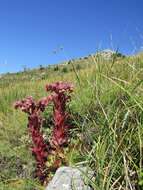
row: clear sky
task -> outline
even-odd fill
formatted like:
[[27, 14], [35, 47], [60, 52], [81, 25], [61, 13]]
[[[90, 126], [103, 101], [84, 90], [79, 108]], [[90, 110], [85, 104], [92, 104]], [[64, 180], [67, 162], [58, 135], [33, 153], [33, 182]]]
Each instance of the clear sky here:
[[143, 0], [0, 0], [0, 73], [17, 71], [22, 70], [24, 66], [31, 68], [41, 65], [47, 66], [46, 65], [60, 62], [64, 60], [87, 55], [96, 52], [97, 49], [114, 49], [118, 48], [122, 53], [131, 54], [138, 51], [143, 48]]

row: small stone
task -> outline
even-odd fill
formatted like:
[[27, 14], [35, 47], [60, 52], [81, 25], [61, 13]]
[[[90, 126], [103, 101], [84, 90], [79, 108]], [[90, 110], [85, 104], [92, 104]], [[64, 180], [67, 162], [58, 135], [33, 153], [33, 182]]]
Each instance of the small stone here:
[[66, 167], [60, 167], [56, 172], [52, 180], [48, 185], [46, 189], [47, 190], [91, 190], [93, 189], [89, 186], [85, 184], [84, 176], [86, 176], [91, 179], [93, 176], [93, 172], [90, 171], [90, 172], [85, 169], [87, 168], [80, 168]]

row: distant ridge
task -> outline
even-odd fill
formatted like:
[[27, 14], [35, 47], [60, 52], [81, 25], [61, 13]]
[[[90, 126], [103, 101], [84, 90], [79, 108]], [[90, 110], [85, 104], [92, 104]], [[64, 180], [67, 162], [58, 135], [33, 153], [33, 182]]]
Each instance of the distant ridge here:
[[25, 71], [27, 72], [30, 71], [28, 72], [33, 72], [39, 69], [42, 70], [50, 68], [56, 69], [58, 65], [59, 66], [64, 67], [64, 66], [69, 65], [72, 63], [82, 64], [83, 66], [83, 63], [87, 62], [93, 58], [94, 56], [94, 58], [99, 57], [104, 60], [107, 61], [108, 61], [114, 58], [114, 56], [117, 58], [121, 58], [126, 57], [126, 56], [119, 52], [111, 50], [112, 49], [107, 49], [99, 51], [98, 51], [94, 53], [87, 55], [88, 56], [79, 57], [72, 59], [67, 60], [60, 63], [52, 64], [47, 64], [47, 66], [42, 66], [42, 64], [38, 66], [40, 67], [34, 68], [24, 68], [24, 70], [22, 71], [10, 73], [10, 72], [0, 74], [0, 80], [4, 76], [8, 74], [9, 75], [14, 75], [18, 73], [21, 73]]

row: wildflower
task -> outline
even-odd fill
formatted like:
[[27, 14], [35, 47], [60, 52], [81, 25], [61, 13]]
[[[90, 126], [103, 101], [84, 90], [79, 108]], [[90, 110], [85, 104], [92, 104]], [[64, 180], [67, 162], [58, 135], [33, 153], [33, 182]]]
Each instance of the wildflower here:
[[53, 83], [46, 86], [47, 91], [51, 91], [52, 92], [51, 96], [54, 104], [53, 118], [54, 120], [54, 127], [51, 141], [51, 145], [56, 146], [54, 147], [62, 146], [68, 142], [68, 131], [70, 127], [67, 123], [68, 117], [69, 119], [69, 115], [66, 111], [66, 104], [71, 98], [70, 94], [73, 90], [73, 85], [69, 84], [71, 83], [59, 82], [55, 82], [57, 83]]
[[27, 113], [28, 115], [28, 126], [29, 132], [31, 135], [32, 140], [33, 144], [33, 147], [31, 148], [32, 152], [35, 157], [37, 163], [36, 164], [37, 166], [36, 171], [36, 175], [40, 180], [42, 183], [45, 179], [46, 175], [46, 173], [44, 173], [45, 167], [46, 169], [45, 163], [47, 159], [49, 147], [48, 146], [44, 141], [43, 135], [42, 134], [40, 130], [42, 126], [42, 121], [41, 112], [44, 111], [45, 107], [48, 103], [48, 99], [46, 100], [44, 99], [38, 102], [38, 103], [34, 101], [32, 97], [27, 97], [27, 98], [20, 101], [17, 101], [15, 104], [15, 108], [18, 109], [18, 108]]
[[[68, 132], [70, 128], [71, 127], [67, 124], [68, 118], [69, 120], [69, 115], [66, 111], [66, 106], [68, 102], [69, 102], [71, 98], [70, 94], [73, 90], [73, 86], [71, 84], [62, 82], [55, 82], [57, 83], [53, 83], [46, 86], [46, 90], [52, 92], [52, 94], [47, 97], [42, 98], [42, 99], [37, 102], [33, 100], [31, 96], [24, 99], [20, 101], [18, 101], [14, 104], [15, 109], [20, 109], [24, 112], [28, 114], [28, 129], [32, 139], [33, 145], [31, 149], [32, 153], [35, 157], [36, 161], [36, 177], [38, 177], [42, 184], [43, 183], [44, 183], [47, 173], [46, 175], [46, 164], [47, 158], [53, 148], [58, 148], [64, 146], [68, 141]], [[41, 131], [42, 123], [43, 125], [43, 120], [41, 112], [43, 112], [50, 102], [53, 102], [54, 106], [53, 116], [54, 122], [54, 126], [50, 143], [45, 143], [43, 135]], [[59, 161], [57, 159], [56, 161], [57, 164], [55, 165], [59, 165]]]

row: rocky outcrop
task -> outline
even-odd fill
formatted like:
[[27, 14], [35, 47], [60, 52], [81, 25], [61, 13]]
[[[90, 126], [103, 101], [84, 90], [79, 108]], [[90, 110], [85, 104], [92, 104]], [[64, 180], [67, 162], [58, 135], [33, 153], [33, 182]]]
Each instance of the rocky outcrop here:
[[65, 167], [61, 167], [56, 171], [55, 175], [52, 180], [48, 185], [46, 189], [47, 190], [92, 190], [92, 188], [86, 182], [90, 181], [89, 180], [90, 178], [91, 180], [93, 176], [93, 172], [90, 171], [90, 172], [85, 169], [87, 168], [81, 168]]
[[106, 60], [109, 60], [113, 58], [114, 56], [119, 57], [123, 57], [125, 56], [121, 54], [121, 53], [113, 51], [109, 49], [107, 49], [102, 51], [101, 51], [95, 54], [96, 56], [100, 56], [102, 58]]

